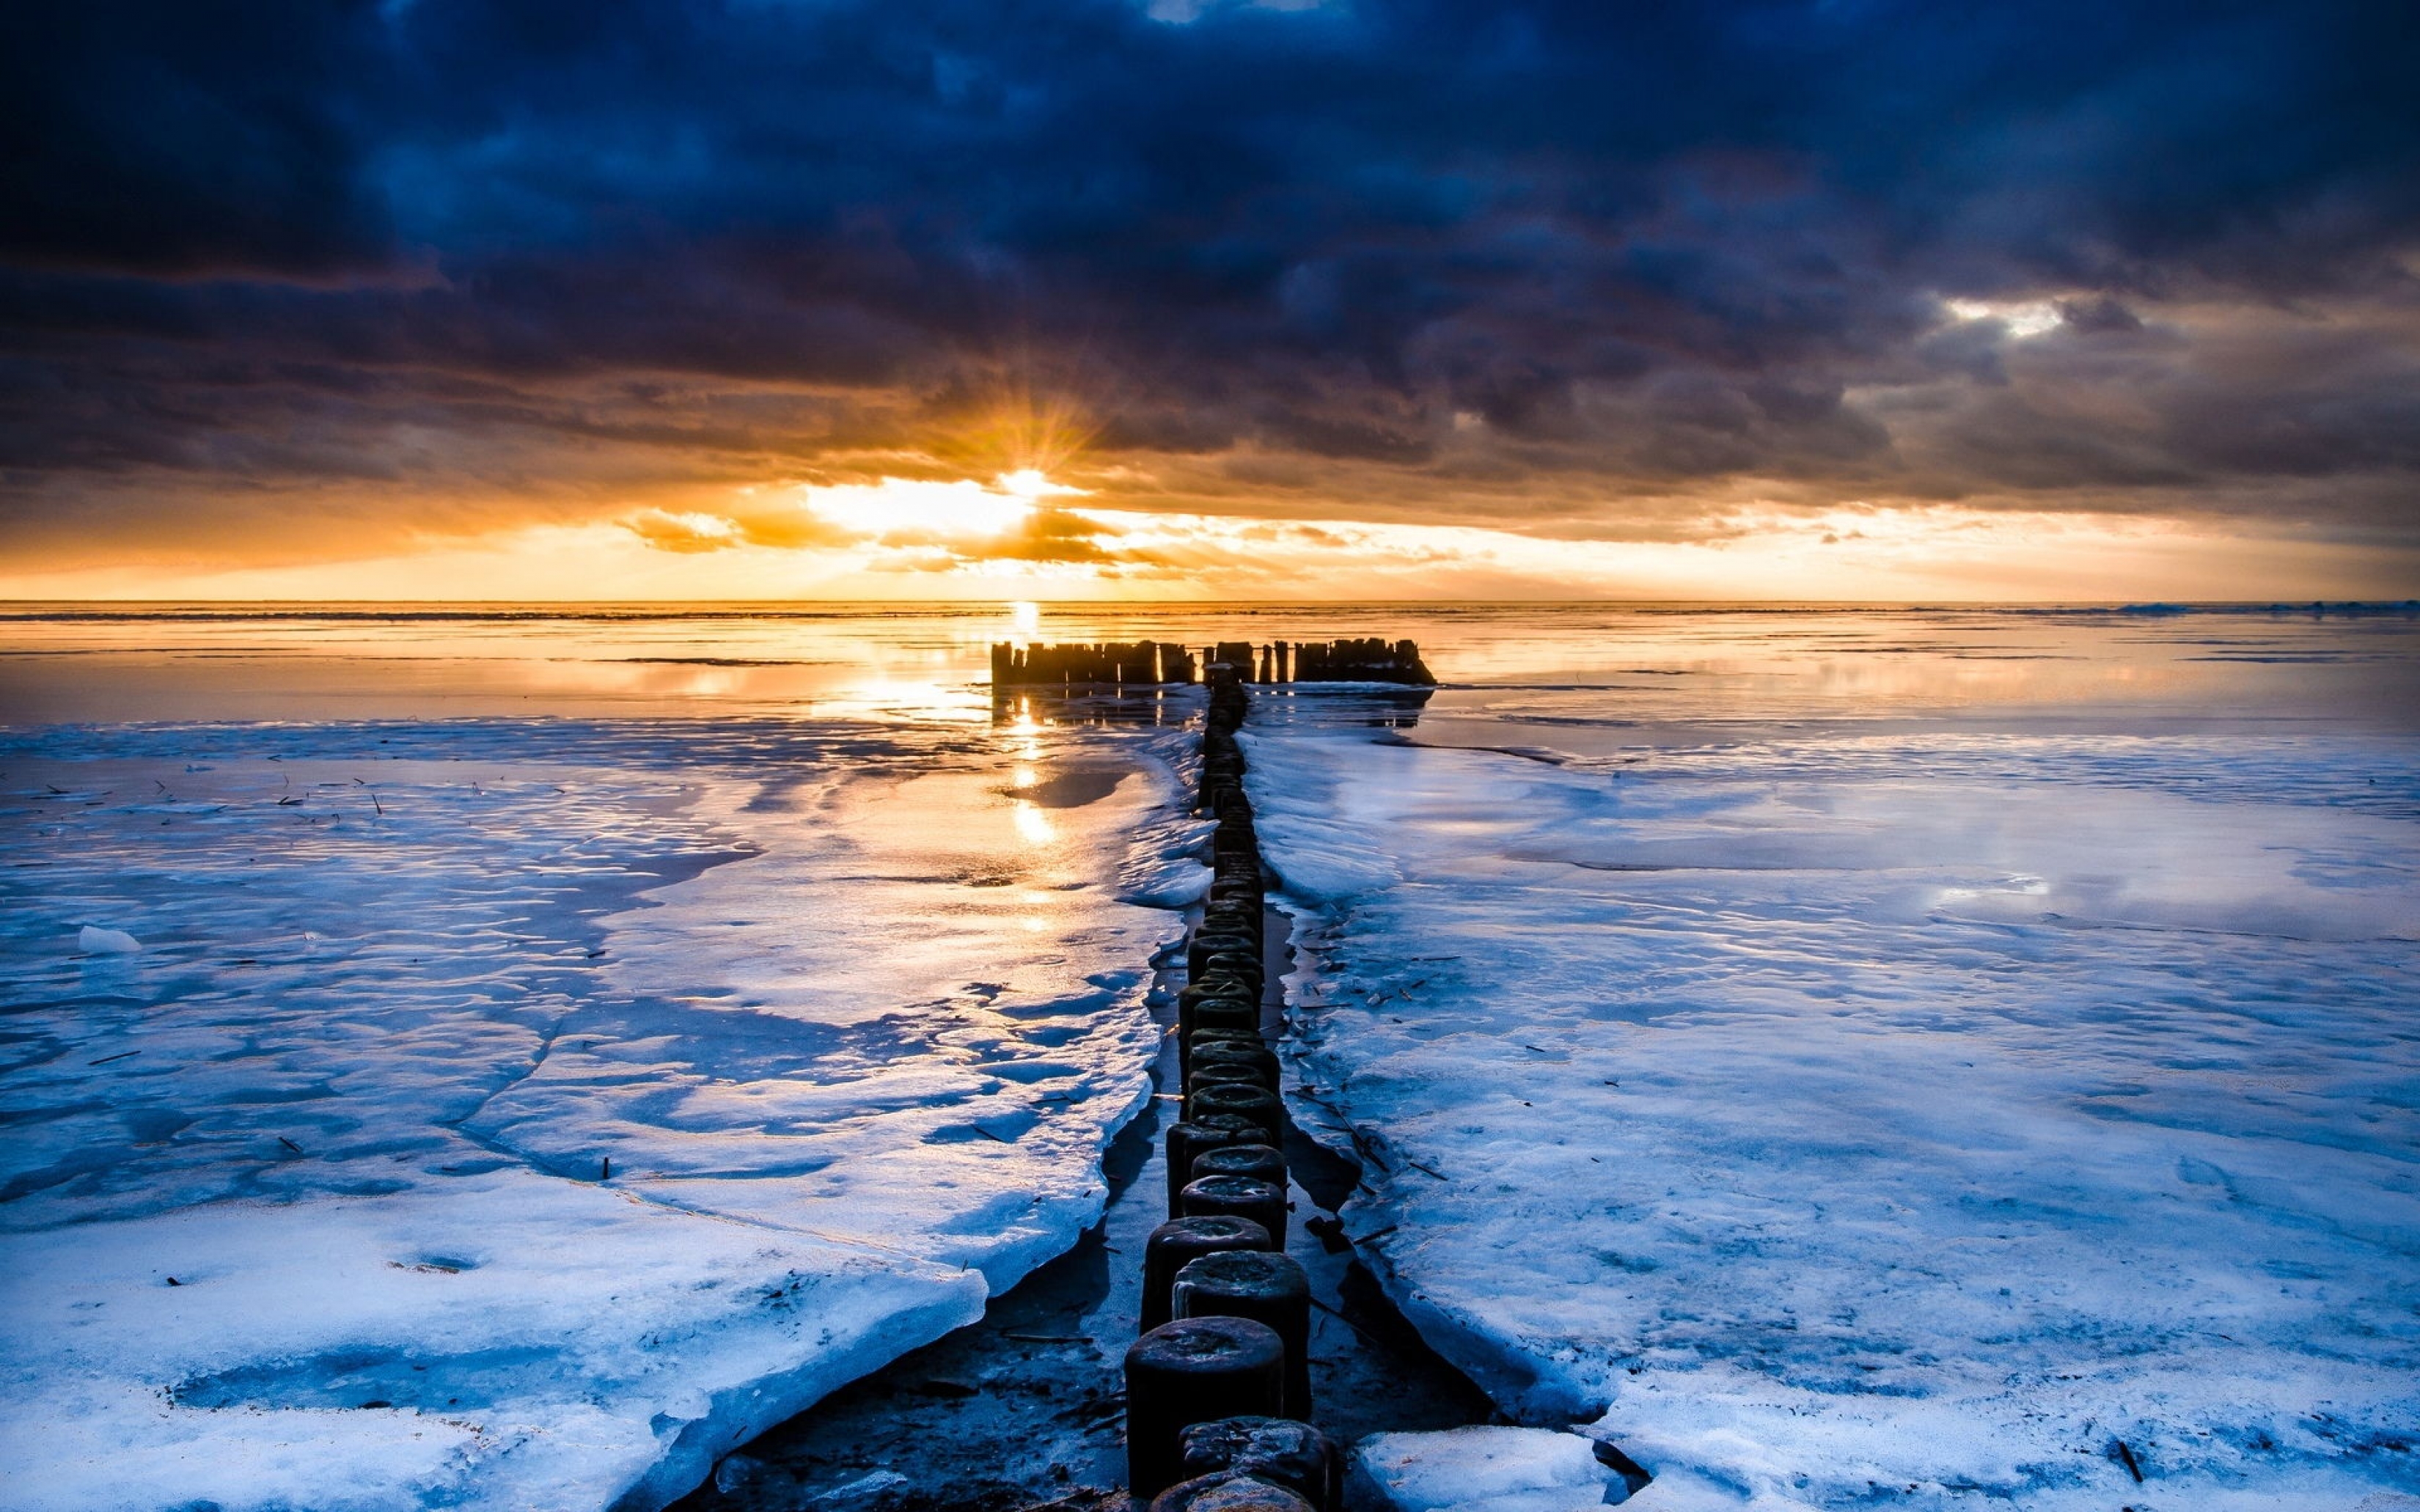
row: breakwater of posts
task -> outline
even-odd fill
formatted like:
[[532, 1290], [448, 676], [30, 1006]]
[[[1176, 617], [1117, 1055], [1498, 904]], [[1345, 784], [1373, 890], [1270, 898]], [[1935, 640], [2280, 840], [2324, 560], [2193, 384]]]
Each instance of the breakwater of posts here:
[[[1335, 1161], [1291, 1129], [1270, 1031], [1284, 1033], [1284, 1003], [1266, 980], [1284, 917], [1271, 910], [1237, 732], [1250, 710], [1244, 669], [1255, 662], [1250, 646], [1218, 646], [1208, 664], [1199, 811], [1213, 817], [1211, 888], [1185, 949], [1187, 985], [1178, 993], [1175, 1032], [1182, 1113], [1164, 1132], [1168, 1219], [1150, 1232], [1140, 1262], [1138, 1336], [1124, 1357], [1127, 1489], [1139, 1512], [1346, 1512], [1346, 1458], [1312, 1420], [1338, 1416], [1311, 1399], [1311, 1308], [1327, 1310], [1303, 1263], [1287, 1253], [1291, 1187], [1315, 1180], [1288, 1162]], [[1434, 684], [1411, 642], [1339, 641], [1340, 655], [1311, 661], [1321, 669], [1381, 656], [1392, 671]], [[1612, 1444], [1594, 1443], [1593, 1458], [1635, 1493], [1652, 1477]], [[1332, 1216], [1304, 1223], [1331, 1254], [1353, 1247]], [[1270, 647], [1257, 658], [1264, 676], [1287, 665]], [[1363, 1506], [1385, 1494], [1364, 1485], [1357, 1496]], [[1334, 1380], [1332, 1351], [1318, 1361]]]
[[1249, 707], [1243, 676], [1251, 647], [1218, 647], [1205, 667], [1210, 692], [1204, 721], [1200, 810], [1214, 817], [1211, 888], [1186, 953], [1187, 982], [1178, 995], [1176, 1034], [1183, 1116], [1165, 1132], [1169, 1219], [1151, 1232], [1144, 1247], [1138, 1338], [1125, 1355], [1128, 1493], [1155, 1512], [1334, 1512], [1341, 1503], [1342, 1464], [1334, 1444], [1310, 1422], [1311, 1283], [1301, 1264], [1283, 1253], [1289, 1217], [1284, 1112], [1278, 1058], [1264, 1037], [1265, 887], [1236, 733]]
[[[1373, 1431], [1432, 1430], [1502, 1420], [1483, 1396], [1425, 1344], [1387, 1298], [1334, 1216], [1360, 1180], [1355, 1165], [1290, 1125], [1274, 1046], [1284, 1031], [1283, 978], [1292, 958], [1287, 915], [1270, 908], [1236, 733], [1249, 708], [1244, 667], [1277, 661], [1277, 648], [1232, 643], [1187, 654], [1208, 685], [1196, 811], [1214, 819], [1212, 884], [1190, 934], [1154, 960], [1169, 991], [1159, 1011], [1171, 1031], [1156, 1069], [1159, 1096], [1106, 1152], [1110, 1196], [1100, 1226], [990, 1305], [984, 1319], [887, 1365], [731, 1455], [675, 1512], [771, 1512], [810, 1504], [838, 1512], [1143, 1512], [1155, 1503], [1185, 1512], [1341, 1511], [1338, 1447]], [[1230, 1314], [1276, 1335], [1274, 1397], [1268, 1395], [1267, 1349], [1247, 1350], [1242, 1387], [1195, 1395], [1198, 1376], [1218, 1377], [1224, 1346], [1202, 1350], [1200, 1335]], [[1114, 688], [1069, 685], [1063, 704], [1047, 686], [1007, 690], [1051, 720], [1145, 718]], [[1352, 665], [1353, 647], [1383, 648], [1402, 670], [1419, 656], [1406, 642], [1343, 641], [1311, 665]], [[1085, 647], [1113, 669], [1143, 664], [1123, 647]], [[1172, 1365], [1166, 1336], [1147, 1350], [1139, 1338], [1181, 1324]], [[1008, 659], [1019, 667], [1052, 663], [1038, 646]], [[1308, 647], [1293, 646], [1284, 660], [1298, 669]]]
[[1212, 682], [1214, 676], [1240, 686], [1361, 682], [1433, 687], [1436, 682], [1412, 641], [1371, 638], [1317, 642], [1222, 642], [1199, 651], [1174, 643], [1152, 641], [1017, 645], [1001, 641], [991, 647], [992, 684], [996, 696], [1009, 689], [1082, 687], [1141, 687]]

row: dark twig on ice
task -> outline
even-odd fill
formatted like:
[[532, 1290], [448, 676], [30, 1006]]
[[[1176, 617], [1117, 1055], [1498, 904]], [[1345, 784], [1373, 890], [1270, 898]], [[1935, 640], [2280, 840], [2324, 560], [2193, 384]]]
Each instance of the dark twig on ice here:
[[2144, 1484], [2146, 1478], [2135, 1457], [2128, 1444], [2122, 1440], [2114, 1441], [2116, 1454], [2136, 1484]]

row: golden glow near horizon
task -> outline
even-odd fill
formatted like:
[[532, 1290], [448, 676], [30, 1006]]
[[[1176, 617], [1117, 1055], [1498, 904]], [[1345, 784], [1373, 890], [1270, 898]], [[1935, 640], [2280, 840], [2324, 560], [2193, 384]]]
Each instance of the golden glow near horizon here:
[[[1325, 505], [1280, 469], [1268, 486], [1289, 488], [1285, 503], [1245, 490], [1222, 512], [1233, 477], [1194, 462], [1157, 471], [1089, 455], [1096, 431], [1073, 406], [1002, 380], [998, 392], [920, 448], [842, 455], [843, 475], [687, 489], [582, 519], [535, 519], [499, 499], [490, 529], [462, 505], [447, 536], [402, 532], [354, 560], [220, 565], [166, 560], [13, 573], [0, 566], [0, 597], [437, 600], [1011, 600], [1009, 636], [1035, 633], [1033, 600], [1404, 599], [2004, 600], [2290, 598], [2401, 595], [2414, 559], [2248, 521], [1897, 499], [1808, 503], [1786, 484], [1733, 483], [1708, 498], [1574, 497], [1568, 479], [1532, 510], [1493, 494], [1463, 502], [1428, 493], [1402, 502], [1438, 523], [1366, 518], [1387, 501]], [[2066, 318], [2055, 301], [1943, 300], [1947, 320], [1999, 323], [2010, 340], [2043, 336]], [[876, 679], [861, 691], [866, 701], [949, 702], [934, 690]]]
[[[1011, 601], [1006, 635], [1032, 635], [1038, 599], [1553, 599], [2022, 600], [2348, 597], [2365, 568], [2390, 595], [2398, 563], [2327, 540], [2244, 536], [2196, 522], [2139, 516], [1854, 501], [1820, 508], [1752, 501], [1702, 504], [1687, 539], [1621, 539], [1592, 522], [1418, 524], [1152, 510], [1020, 466], [982, 480], [885, 476], [861, 484], [757, 484], [590, 523], [505, 526], [488, 535], [417, 543], [365, 561], [207, 570], [132, 566], [13, 576], [0, 571], [0, 596], [504, 601], [781, 599]], [[934, 689], [869, 686], [868, 699], [947, 702]]]

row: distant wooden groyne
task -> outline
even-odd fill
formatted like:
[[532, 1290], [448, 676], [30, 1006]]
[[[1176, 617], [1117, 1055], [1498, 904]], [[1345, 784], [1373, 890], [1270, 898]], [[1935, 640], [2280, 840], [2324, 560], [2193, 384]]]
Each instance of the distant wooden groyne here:
[[1371, 638], [1315, 642], [1221, 642], [1199, 651], [1177, 643], [1154, 641], [1016, 645], [1000, 641], [991, 648], [992, 681], [995, 687], [1156, 687], [1218, 682], [1231, 673], [1234, 683], [1249, 685], [1361, 682], [1433, 687], [1437, 682], [1421, 658], [1415, 641]]

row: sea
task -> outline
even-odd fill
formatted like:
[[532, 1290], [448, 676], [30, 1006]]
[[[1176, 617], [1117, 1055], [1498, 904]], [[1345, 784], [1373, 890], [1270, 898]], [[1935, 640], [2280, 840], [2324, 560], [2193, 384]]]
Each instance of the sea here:
[[0, 605], [1, 1276], [12, 1507], [665, 1506], [765, 1430], [957, 1328], [1095, 1228], [1111, 1196], [1104, 1154], [1153, 1104], [1187, 910], [1206, 887], [1206, 824], [1191, 811], [1199, 691], [992, 689], [996, 641], [1415, 640], [1439, 687], [1264, 687], [1243, 731], [1264, 851], [1295, 942], [1285, 1052], [1295, 1118], [1359, 1172], [1333, 1216], [1397, 1309], [1512, 1423], [1614, 1446], [1653, 1480], [1486, 1486], [1429, 1505], [1714, 1507], [2420, 1507], [2420, 605]]

